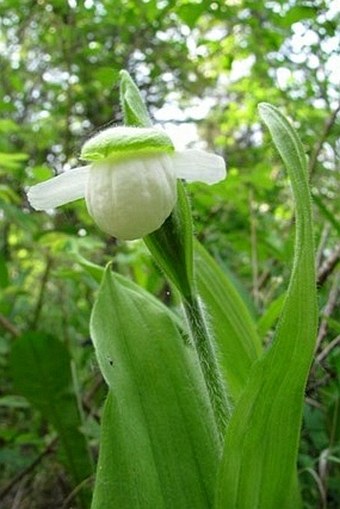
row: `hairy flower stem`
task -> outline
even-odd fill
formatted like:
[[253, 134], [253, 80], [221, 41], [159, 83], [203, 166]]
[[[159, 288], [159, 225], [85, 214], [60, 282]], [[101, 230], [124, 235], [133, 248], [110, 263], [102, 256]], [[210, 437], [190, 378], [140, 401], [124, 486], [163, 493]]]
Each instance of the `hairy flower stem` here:
[[197, 353], [212, 405], [219, 434], [222, 442], [224, 438], [226, 425], [230, 415], [230, 403], [228, 400], [221, 374], [218, 365], [213, 339], [208, 329], [204, 313], [197, 296], [184, 300], [184, 308], [187, 319], [191, 329], [192, 337]]

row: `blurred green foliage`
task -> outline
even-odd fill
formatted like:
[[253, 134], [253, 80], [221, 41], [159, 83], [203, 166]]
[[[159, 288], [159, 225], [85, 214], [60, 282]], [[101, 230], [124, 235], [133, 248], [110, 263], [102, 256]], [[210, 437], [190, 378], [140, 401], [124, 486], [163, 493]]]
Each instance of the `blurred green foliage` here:
[[281, 305], [291, 257], [294, 213], [280, 162], [260, 125], [255, 106], [261, 101], [269, 101], [294, 118], [308, 156], [314, 209], [321, 314], [318, 348], [307, 391], [299, 469], [306, 508], [335, 508], [340, 495], [339, 449], [340, 429], [339, 383], [340, 359], [339, 271], [339, 173], [337, 168], [339, 124], [338, 47], [339, 11], [335, 1], [314, 0], [268, 1], [124, 0], [50, 0], [3, 0], [0, 6], [0, 348], [1, 391], [0, 396], [0, 469], [2, 473], [0, 493], [4, 507], [11, 507], [16, 496], [21, 508], [67, 507], [67, 496], [75, 503], [74, 485], [58, 454], [60, 444], [51, 445], [56, 428], [40, 410], [17, 393], [11, 372], [9, 352], [24, 333], [53, 335], [65, 346], [72, 361], [72, 394], [76, 394], [81, 411], [81, 430], [95, 456], [97, 448], [99, 415], [105, 392], [89, 341], [88, 322], [98, 282], [80, 261], [80, 256], [102, 266], [112, 259], [114, 268], [175, 307], [177, 302], [141, 242], [123, 243], [102, 234], [94, 225], [82, 201], [46, 214], [30, 211], [25, 195], [27, 187], [69, 167], [77, 166], [82, 143], [104, 125], [121, 123], [118, 87], [118, 71], [126, 68], [136, 80], [154, 120], [181, 133], [193, 127], [209, 149], [225, 156], [229, 170], [228, 180], [210, 188], [200, 184], [189, 185], [196, 234], [235, 283], [257, 324], [265, 345], [269, 341]]

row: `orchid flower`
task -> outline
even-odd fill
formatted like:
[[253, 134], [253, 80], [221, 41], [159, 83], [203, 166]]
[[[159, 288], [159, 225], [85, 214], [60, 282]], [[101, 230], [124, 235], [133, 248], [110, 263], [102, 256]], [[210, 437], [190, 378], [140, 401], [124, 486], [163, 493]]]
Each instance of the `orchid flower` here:
[[169, 137], [165, 132], [152, 127], [148, 128], [136, 127], [115, 127], [104, 130], [90, 139], [83, 145], [80, 158], [88, 164], [65, 172], [55, 177], [31, 187], [28, 192], [28, 199], [32, 207], [37, 210], [47, 210], [58, 207], [84, 197], [88, 211], [101, 230], [119, 239], [130, 240], [143, 237], [156, 230], [161, 226], [170, 214], [176, 203], [177, 193], [176, 179], [183, 179], [189, 182], [198, 181], [213, 184], [225, 178], [226, 172], [224, 160], [219, 156], [199, 150], [176, 151]]

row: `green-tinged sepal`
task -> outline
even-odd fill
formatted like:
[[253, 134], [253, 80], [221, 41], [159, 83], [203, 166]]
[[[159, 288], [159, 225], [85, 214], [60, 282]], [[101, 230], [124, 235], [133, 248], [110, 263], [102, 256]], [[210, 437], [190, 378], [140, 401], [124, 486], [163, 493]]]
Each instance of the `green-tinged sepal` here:
[[125, 123], [127, 125], [141, 127], [150, 127], [153, 125], [138, 88], [127, 71], [123, 70], [120, 73], [120, 97]]
[[119, 127], [112, 127], [104, 130], [87, 141], [82, 148], [80, 158], [86, 161], [99, 161], [107, 159], [116, 159], [136, 157], [143, 155], [150, 155], [158, 153], [168, 153], [174, 150], [172, 142], [168, 135], [164, 131], [153, 128]]

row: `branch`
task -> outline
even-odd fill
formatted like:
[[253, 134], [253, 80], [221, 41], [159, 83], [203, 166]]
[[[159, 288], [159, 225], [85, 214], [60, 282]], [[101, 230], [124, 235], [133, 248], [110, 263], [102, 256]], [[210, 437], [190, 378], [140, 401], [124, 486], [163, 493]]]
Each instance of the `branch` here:
[[326, 337], [328, 328], [328, 319], [331, 315], [336, 306], [339, 292], [339, 288], [340, 272], [335, 277], [329, 295], [327, 303], [324, 309], [323, 315], [319, 330], [316, 347], [316, 352], [320, 347], [320, 346], [324, 338]]
[[44, 298], [45, 288], [47, 284], [50, 270], [52, 265], [52, 260], [48, 255], [45, 270], [42, 277], [40, 290], [38, 298], [33, 315], [33, 317], [31, 323], [31, 327], [34, 328], [38, 322], [43, 304]]
[[337, 115], [340, 110], [340, 102], [339, 104], [326, 120], [323, 130], [314, 150], [311, 155], [309, 160], [308, 169], [311, 177], [315, 171], [318, 157], [322, 149], [323, 145], [327, 138], [332, 128], [335, 123]]
[[0, 500], [4, 498], [12, 489], [15, 485], [35, 468], [43, 459], [46, 456], [52, 452], [58, 440], [58, 437], [56, 437], [50, 441], [50, 442], [40, 454], [25, 468], [20, 472], [1, 490], [0, 495]]
[[340, 244], [339, 244], [330, 255], [322, 264], [318, 271], [317, 278], [317, 284], [319, 288], [324, 284], [329, 276], [333, 271], [336, 267], [340, 259]]
[[339, 344], [340, 344], [340, 335], [339, 335], [331, 341], [322, 351], [317, 357], [316, 360], [320, 363], [324, 360], [335, 347]]
[[4, 329], [8, 331], [12, 336], [16, 337], [20, 336], [20, 330], [5, 317], [4, 315], [0, 314], [0, 324], [3, 328]]

